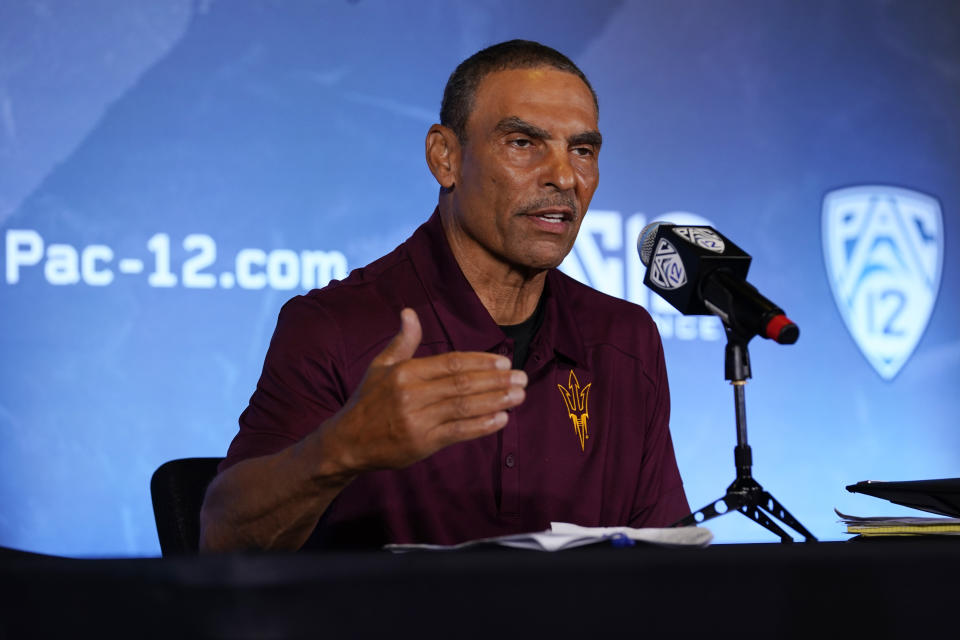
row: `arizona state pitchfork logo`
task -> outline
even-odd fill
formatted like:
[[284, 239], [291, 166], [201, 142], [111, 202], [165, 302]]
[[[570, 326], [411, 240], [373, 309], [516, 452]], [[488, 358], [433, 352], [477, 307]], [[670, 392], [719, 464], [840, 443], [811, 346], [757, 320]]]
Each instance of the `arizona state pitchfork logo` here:
[[588, 395], [592, 382], [581, 389], [580, 384], [573, 370], [571, 369], [568, 380], [568, 384], [566, 388], [558, 384], [558, 389], [562, 395], [579, 441], [582, 451], [585, 450], [585, 440], [590, 437], [587, 430], [588, 408]]

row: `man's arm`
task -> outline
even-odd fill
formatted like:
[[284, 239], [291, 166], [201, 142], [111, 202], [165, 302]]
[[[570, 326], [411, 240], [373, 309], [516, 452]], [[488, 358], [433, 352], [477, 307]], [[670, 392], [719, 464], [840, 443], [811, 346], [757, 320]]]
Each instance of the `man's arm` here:
[[401, 311], [401, 331], [371, 363], [359, 386], [344, 407], [303, 440], [275, 454], [244, 460], [218, 475], [208, 489], [201, 512], [200, 549], [206, 551], [250, 549], [298, 549], [307, 540], [327, 506], [354, 477], [366, 471], [404, 468], [451, 444], [492, 434], [507, 425], [506, 410], [522, 403], [527, 379], [522, 371], [511, 371], [508, 358], [487, 353], [455, 352], [413, 359], [422, 336], [419, 321], [413, 309]]

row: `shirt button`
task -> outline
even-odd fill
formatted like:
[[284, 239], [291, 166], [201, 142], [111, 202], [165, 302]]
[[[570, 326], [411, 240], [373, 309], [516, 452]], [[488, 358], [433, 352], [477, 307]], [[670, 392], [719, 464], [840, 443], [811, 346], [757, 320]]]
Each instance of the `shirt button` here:
[[515, 460], [514, 455], [511, 453], [505, 457], [505, 466], [508, 468], [513, 468], [515, 465]]

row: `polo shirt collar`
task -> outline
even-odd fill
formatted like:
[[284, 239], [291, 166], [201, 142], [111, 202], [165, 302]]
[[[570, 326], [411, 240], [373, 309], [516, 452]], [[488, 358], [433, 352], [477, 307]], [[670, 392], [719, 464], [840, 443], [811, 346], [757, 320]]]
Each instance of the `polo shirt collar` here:
[[568, 277], [564, 275], [556, 269], [552, 269], [547, 274], [545, 292], [548, 296], [546, 314], [540, 333], [548, 342], [556, 353], [585, 369], [589, 369], [585, 345], [578, 322], [573, 312], [568, 305], [567, 287], [570, 281]]
[[[505, 337], [468, 282], [454, 256], [445, 235], [438, 210], [436, 208], [429, 220], [420, 227], [406, 243], [409, 256], [438, 322], [423, 322], [424, 343], [446, 339], [456, 351], [490, 351], [503, 342]], [[547, 273], [545, 318], [532, 346], [541, 343], [563, 357], [581, 366], [586, 366], [585, 350], [579, 328], [571, 312], [563, 302], [565, 287], [564, 277], [554, 269]]]

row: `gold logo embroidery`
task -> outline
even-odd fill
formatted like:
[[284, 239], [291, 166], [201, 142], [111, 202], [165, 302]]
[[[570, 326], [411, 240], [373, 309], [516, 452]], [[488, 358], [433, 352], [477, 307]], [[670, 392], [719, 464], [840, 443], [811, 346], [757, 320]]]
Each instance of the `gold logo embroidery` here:
[[590, 437], [587, 430], [588, 408], [588, 395], [592, 382], [581, 389], [580, 384], [573, 370], [571, 369], [568, 380], [568, 384], [566, 388], [558, 384], [558, 389], [562, 395], [579, 441], [582, 451], [585, 450], [585, 440]]

